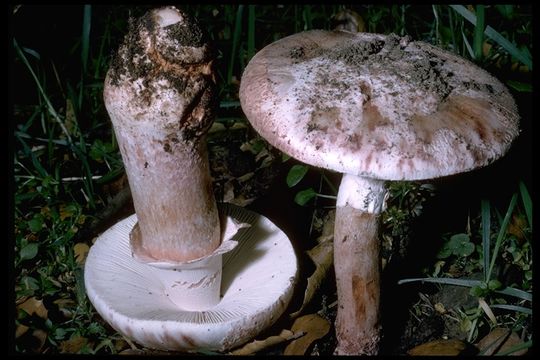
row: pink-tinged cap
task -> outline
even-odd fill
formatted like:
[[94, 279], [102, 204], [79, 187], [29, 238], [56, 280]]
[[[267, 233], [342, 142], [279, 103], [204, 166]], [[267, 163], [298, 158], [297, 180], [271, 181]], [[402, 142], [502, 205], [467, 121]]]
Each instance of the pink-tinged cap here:
[[240, 97], [242, 108], [254, 128], [270, 143], [282, 151], [308, 164], [340, 172], [386, 180], [412, 180], [434, 178], [467, 171], [487, 165], [506, 153], [515, 137], [519, 134], [519, 117], [516, 104], [505, 86], [484, 70], [459, 56], [426, 43], [392, 35], [313, 30], [286, 37], [265, 47], [252, 58], [245, 70], [241, 80]]

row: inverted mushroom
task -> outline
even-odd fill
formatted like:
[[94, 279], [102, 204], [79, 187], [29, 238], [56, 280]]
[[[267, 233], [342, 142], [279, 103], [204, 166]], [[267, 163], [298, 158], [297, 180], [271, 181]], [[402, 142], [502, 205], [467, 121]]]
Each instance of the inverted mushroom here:
[[380, 339], [379, 304], [380, 284], [378, 226], [379, 213], [384, 210], [386, 193], [384, 181], [430, 179], [468, 171], [487, 165], [504, 155], [519, 132], [519, 117], [515, 103], [508, 91], [499, 81], [471, 62], [429, 44], [394, 35], [387, 35], [314, 30], [293, 35], [274, 42], [257, 53], [248, 64], [241, 79], [240, 96], [242, 108], [251, 124], [270, 144], [305, 163], [344, 173], [338, 194], [334, 240], [334, 255], [338, 300], [336, 327], [338, 342], [335, 354], [377, 354]]
[[[114, 128], [131, 189], [136, 214], [124, 220], [100, 236], [91, 250], [85, 266], [85, 280], [88, 296], [100, 314], [118, 331], [145, 346], [168, 350], [225, 350], [245, 342], [275, 321], [284, 310], [291, 297], [296, 275], [296, 257], [287, 236], [265, 218], [238, 207], [223, 206], [219, 209], [213, 194], [206, 147], [206, 133], [213, 121], [216, 107], [216, 88], [213, 64], [215, 53], [206, 42], [198, 24], [184, 13], [173, 7], [164, 7], [149, 12], [136, 21], [130, 20], [129, 31], [113, 61], [105, 79], [104, 100]], [[238, 264], [223, 265], [223, 256], [238, 258]], [[250, 230], [242, 229], [241, 222], [251, 226]]]

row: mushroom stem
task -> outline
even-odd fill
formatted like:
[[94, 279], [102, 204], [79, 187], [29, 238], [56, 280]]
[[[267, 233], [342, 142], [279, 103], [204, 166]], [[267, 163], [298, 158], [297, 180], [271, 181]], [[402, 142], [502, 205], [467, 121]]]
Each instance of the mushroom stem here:
[[165, 7], [151, 11], [137, 21], [131, 21], [129, 32], [112, 63], [105, 80], [104, 95], [105, 104], [114, 127], [131, 189], [138, 222], [130, 236], [131, 250], [137, 259], [144, 262], [158, 261], [176, 263], [188, 261], [210, 255], [220, 244], [220, 222], [213, 192], [206, 147], [206, 133], [214, 118], [216, 90], [212, 65], [214, 54], [203, 40], [199, 26], [174, 7]]
[[[126, 171], [133, 196], [134, 205], [138, 220], [138, 224], [131, 233], [131, 245], [134, 256], [142, 261], [167, 261], [178, 262], [196, 259], [212, 253], [220, 244], [220, 226], [216, 203], [212, 190], [211, 178], [209, 172], [205, 141], [194, 143], [180, 140], [176, 145], [170, 141], [170, 133], [138, 126], [136, 134], [134, 126], [130, 132], [115, 123], [115, 130], [122, 153]], [[169, 151], [163, 148], [170, 145]]]
[[206, 134], [213, 121], [216, 107], [216, 89], [213, 65], [215, 54], [204, 40], [200, 27], [185, 14], [173, 7], [164, 7], [151, 11], [136, 21], [130, 21], [129, 31], [113, 61], [105, 79], [104, 100], [114, 128], [130, 186], [138, 222], [130, 232], [130, 250], [135, 259], [151, 266], [162, 284], [167, 298], [182, 309], [191, 310], [207, 309], [219, 303], [223, 248], [220, 220], [213, 192], [206, 146]]
[[342, 355], [377, 355], [380, 336], [379, 311], [380, 287], [380, 267], [378, 234], [379, 222], [379, 215], [384, 209], [386, 190], [383, 181], [351, 175], [344, 174], [338, 194], [334, 235], [334, 262], [338, 300], [338, 309], [336, 321], [336, 334], [338, 342], [335, 354]]

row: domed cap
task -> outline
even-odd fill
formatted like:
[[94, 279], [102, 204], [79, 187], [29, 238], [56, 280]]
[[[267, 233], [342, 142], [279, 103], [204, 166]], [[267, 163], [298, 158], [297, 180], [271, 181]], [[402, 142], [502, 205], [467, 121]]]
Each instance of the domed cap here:
[[242, 77], [240, 91], [241, 105], [252, 126], [271, 144], [288, 154], [308, 164], [340, 172], [386, 180], [412, 180], [433, 178], [466, 171], [489, 164], [507, 152], [518, 132], [519, 117], [515, 103], [508, 91], [499, 81], [479, 67], [460, 57], [426, 43], [390, 35], [313, 30], [293, 35], [274, 42], [257, 53], [248, 64]]

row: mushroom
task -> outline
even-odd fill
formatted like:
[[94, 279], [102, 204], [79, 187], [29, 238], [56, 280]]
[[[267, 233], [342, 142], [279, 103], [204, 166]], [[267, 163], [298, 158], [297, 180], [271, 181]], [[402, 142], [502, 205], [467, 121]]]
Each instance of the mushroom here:
[[[201, 310], [195, 310], [189, 307], [181, 307], [171, 301], [164, 270], [141, 262], [131, 256], [129, 234], [137, 220], [137, 215], [132, 215], [116, 224], [102, 234], [91, 248], [85, 264], [85, 286], [89, 298], [100, 315], [118, 332], [144, 346], [162, 350], [189, 351], [226, 351], [243, 344], [274, 323], [285, 310], [292, 296], [297, 270], [297, 264], [292, 245], [286, 235], [267, 218], [240, 207], [224, 203], [220, 208], [223, 214], [229, 216], [236, 221], [250, 223], [250, 227], [240, 229], [233, 239], [239, 243], [232, 251], [223, 254], [223, 268], [221, 286], [221, 299], [217, 305]], [[196, 307], [197, 301], [204, 302], [204, 296], [188, 295], [190, 278], [181, 279], [185, 268], [171, 274], [177, 276], [177, 285], [192, 301], [191, 305]]]
[[393, 35], [314, 30], [289, 36], [266, 46], [251, 59], [242, 76], [240, 90], [241, 106], [251, 124], [269, 143], [293, 157], [311, 165], [344, 173], [338, 192], [334, 238], [334, 256], [338, 301], [336, 332], [338, 340], [335, 354], [377, 354], [380, 337], [379, 311], [380, 273], [378, 220], [385, 206], [385, 180], [419, 180], [436, 178], [468, 171], [487, 165], [504, 155], [519, 132], [519, 118], [515, 103], [508, 91], [498, 80], [467, 60], [429, 44]]
[[224, 350], [241, 344], [274, 322], [285, 309], [291, 297], [296, 277], [297, 261], [288, 237], [267, 219], [238, 207], [218, 206], [213, 194], [206, 145], [206, 133], [213, 121], [217, 98], [213, 62], [216, 54], [206, 42], [198, 24], [184, 13], [171, 6], [152, 10], [136, 21], [130, 20], [129, 31], [112, 62], [105, 80], [104, 99], [118, 142], [133, 197], [135, 214], [117, 224], [99, 237], [90, 251], [85, 267], [85, 285], [89, 298], [102, 316], [119, 332], [145, 346], [167, 350]]

